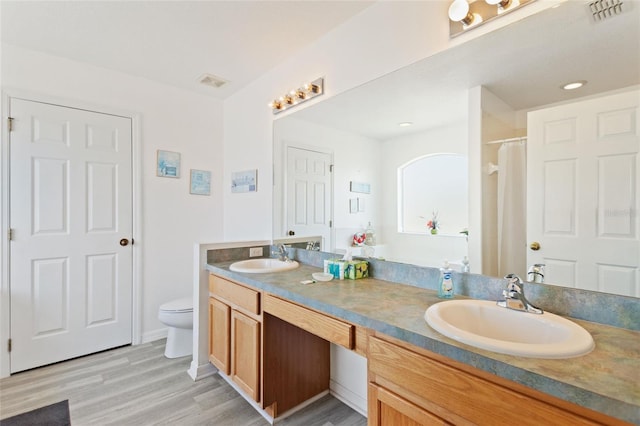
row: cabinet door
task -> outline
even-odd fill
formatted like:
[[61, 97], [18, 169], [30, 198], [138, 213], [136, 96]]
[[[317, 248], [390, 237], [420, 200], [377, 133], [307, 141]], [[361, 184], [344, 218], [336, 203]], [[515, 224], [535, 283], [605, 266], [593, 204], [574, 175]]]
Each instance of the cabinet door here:
[[231, 377], [245, 393], [257, 402], [260, 398], [259, 390], [260, 356], [260, 323], [253, 319], [233, 309], [231, 314], [232, 322], [232, 370]]
[[230, 307], [214, 298], [209, 298], [209, 360], [222, 372], [229, 375], [230, 371], [230, 365], [229, 361], [230, 357]]
[[448, 425], [450, 424], [435, 415], [389, 391], [371, 382], [369, 386], [368, 405], [368, 426], [411, 426], [434, 425]]

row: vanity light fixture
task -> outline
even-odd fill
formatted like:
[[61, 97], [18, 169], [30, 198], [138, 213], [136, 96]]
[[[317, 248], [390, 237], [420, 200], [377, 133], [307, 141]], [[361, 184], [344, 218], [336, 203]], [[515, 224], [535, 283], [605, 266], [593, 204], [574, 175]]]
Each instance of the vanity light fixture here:
[[582, 80], [578, 80], [580, 81], [571, 82], [563, 85], [560, 87], [564, 90], [574, 90], [584, 86], [587, 82], [588, 81]]
[[412, 123], [414, 122], [402, 122], [398, 123], [398, 126], [401, 127], [408, 127], [414, 124]]
[[450, 37], [454, 37], [506, 13], [517, 9], [536, 0], [453, 0], [448, 11], [450, 31]]
[[291, 107], [299, 104], [311, 99], [324, 93], [324, 78], [319, 78], [309, 83], [305, 84], [274, 100], [268, 104], [274, 114], [281, 112]]

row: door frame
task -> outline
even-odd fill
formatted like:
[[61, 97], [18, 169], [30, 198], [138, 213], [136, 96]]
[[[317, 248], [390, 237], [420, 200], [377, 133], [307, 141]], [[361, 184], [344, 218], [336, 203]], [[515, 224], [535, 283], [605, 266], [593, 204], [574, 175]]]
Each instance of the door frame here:
[[[10, 376], [10, 355], [7, 342], [11, 336], [10, 315], [10, 244], [8, 238], [9, 227], [10, 171], [8, 113], [11, 99], [14, 98], [107, 114], [119, 116], [131, 119], [132, 127], [132, 201], [133, 215], [132, 220], [133, 230], [132, 237], [135, 241], [142, 242], [142, 163], [141, 128], [142, 114], [117, 108], [80, 101], [51, 96], [20, 89], [8, 88], [3, 88], [1, 110], [2, 145], [0, 149], [0, 175], [2, 182], [0, 190], [0, 198], [2, 206], [0, 213], [0, 264], [1, 268], [0, 299], [0, 378]], [[132, 346], [142, 343], [142, 246], [139, 242], [132, 251], [133, 260], [132, 281]]]

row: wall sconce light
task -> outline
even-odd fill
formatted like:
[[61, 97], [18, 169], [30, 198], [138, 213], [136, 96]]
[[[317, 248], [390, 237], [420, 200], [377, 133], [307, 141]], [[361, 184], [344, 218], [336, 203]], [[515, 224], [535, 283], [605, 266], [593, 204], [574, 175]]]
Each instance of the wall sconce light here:
[[515, 10], [524, 5], [536, 0], [454, 0], [450, 6], [448, 12], [450, 28], [450, 37], [454, 37], [470, 29], [474, 28], [499, 16], [508, 12]]
[[293, 106], [303, 103], [324, 93], [324, 78], [319, 78], [315, 80], [289, 92], [268, 104], [274, 114], [281, 112]]

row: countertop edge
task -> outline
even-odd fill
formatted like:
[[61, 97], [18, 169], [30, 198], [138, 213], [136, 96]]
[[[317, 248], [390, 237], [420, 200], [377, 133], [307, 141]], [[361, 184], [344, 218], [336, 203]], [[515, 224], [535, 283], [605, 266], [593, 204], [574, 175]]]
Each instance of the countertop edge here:
[[233, 272], [228, 269], [225, 261], [224, 266], [207, 265], [207, 270], [216, 274], [287, 299], [307, 307], [350, 322], [357, 326], [365, 327], [478, 369], [566, 401], [631, 423], [640, 424], [640, 407], [630, 403], [599, 394], [517, 366], [485, 356], [482, 350], [467, 346], [463, 347], [448, 342], [448, 338], [442, 335], [442, 340], [419, 334], [321, 301], [314, 300], [260, 280], [260, 274], [253, 275]]

